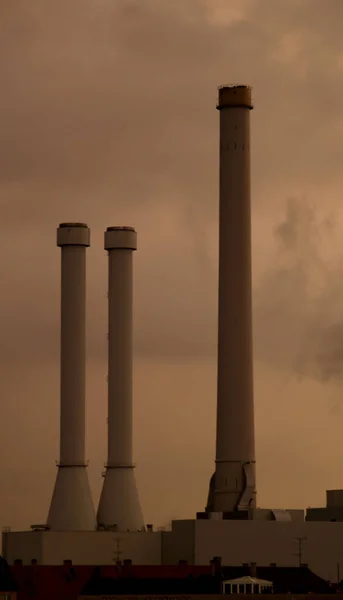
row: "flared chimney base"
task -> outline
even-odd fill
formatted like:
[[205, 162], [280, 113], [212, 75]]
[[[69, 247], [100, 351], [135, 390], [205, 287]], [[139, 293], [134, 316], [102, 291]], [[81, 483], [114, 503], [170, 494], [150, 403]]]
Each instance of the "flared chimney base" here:
[[97, 519], [99, 528], [112, 528], [119, 531], [137, 531], [145, 529], [144, 521], [136, 484], [134, 471], [134, 467], [107, 467], [98, 509]]
[[90, 488], [88, 479], [87, 466], [59, 466], [47, 522], [49, 529], [56, 531], [92, 531], [96, 529], [96, 517]]

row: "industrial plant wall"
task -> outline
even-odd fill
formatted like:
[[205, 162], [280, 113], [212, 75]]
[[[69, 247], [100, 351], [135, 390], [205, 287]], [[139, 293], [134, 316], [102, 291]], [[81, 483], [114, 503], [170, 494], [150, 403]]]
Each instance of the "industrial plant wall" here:
[[76, 565], [112, 565], [118, 560], [131, 559], [134, 564], [155, 565], [161, 564], [161, 532], [152, 533], [126, 532], [119, 533], [111, 532], [50, 532], [12, 532], [8, 533], [6, 560], [11, 565], [17, 559], [21, 559], [24, 565], [29, 565], [34, 558], [38, 564], [51, 566], [60, 565], [66, 560], [70, 560]]
[[162, 545], [161, 564], [168, 565], [178, 564], [181, 561], [186, 561], [190, 564], [195, 564], [195, 548], [194, 544], [195, 536], [195, 520], [180, 520], [172, 522], [172, 532], [162, 532]]
[[173, 532], [161, 531], [148, 533], [132, 532], [14, 532], [5, 533], [7, 542], [3, 544], [6, 551], [2, 554], [11, 566], [16, 559], [20, 559], [24, 565], [29, 565], [34, 558], [39, 565], [61, 565], [66, 560], [71, 560], [74, 565], [109, 565], [119, 560], [131, 559], [135, 565], [169, 565], [178, 564], [180, 560], [186, 561], [190, 564], [194, 564], [194, 542], [195, 520], [173, 522]]
[[15, 560], [21, 560], [23, 564], [31, 564], [32, 559], [35, 559], [39, 565], [42, 561], [42, 532], [37, 532], [30, 531], [26, 532], [2, 532], [2, 556], [11, 566]]
[[136, 533], [132, 532], [39, 532], [7, 533], [6, 553], [4, 557], [11, 566], [16, 559], [21, 559], [24, 564], [30, 564], [34, 558], [41, 565], [62, 565], [65, 560], [71, 560], [74, 565], [112, 565], [118, 560], [130, 559], [135, 565], [144, 565], [177, 564], [180, 560], [197, 565], [208, 565], [214, 556], [221, 556], [223, 565], [239, 566], [243, 563], [253, 562], [265, 567], [274, 562], [279, 566], [297, 566], [299, 562], [299, 544], [297, 538], [303, 537], [301, 562], [308, 564], [311, 570], [326, 580], [336, 581], [338, 570], [343, 571], [343, 523], [333, 522], [305, 522], [188, 520], [173, 522], [171, 532]]
[[82, 532], [76, 535], [66, 533], [48, 532], [44, 537], [44, 562], [51, 565], [62, 564], [64, 559], [70, 558], [74, 564], [86, 564], [95, 565], [112, 564], [119, 560], [131, 559], [134, 564], [156, 565], [160, 564], [161, 546], [161, 537], [159, 533], [155, 533], [125, 532], [121, 533], [103, 532]]
[[299, 550], [298, 537], [306, 537], [302, 542], [302, 562], [307, 563], [310, 569], [325, 580], [336, 581], [338, 565], [343, 571], [343, 523], [333, 522], [286, 522], [264, 521], [233, 521], [197, 520], [195, 527], [195, 564], [201, 565], [208, 564], [213, 556], [221, 556], [223, 565], [240, 565], [246, 562], [254, 562], [258, 564], [267, 566], [271, 563], [275, 563], [279, 566], [296, 566], [300, 563], [297, 554]]

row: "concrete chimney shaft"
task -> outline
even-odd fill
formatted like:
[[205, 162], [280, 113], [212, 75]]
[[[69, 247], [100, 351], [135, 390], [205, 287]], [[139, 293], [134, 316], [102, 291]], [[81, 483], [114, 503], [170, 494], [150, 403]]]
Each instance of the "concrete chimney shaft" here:
[[60, 363], [60, 459], [56, 481], [48, 518], [48, 524], [52, 530], [93, 530], [96, 526], [95, 512], [89, 486], [85, 456], [85, 375], [86, 317], [86, 249], [90, 244], [90, 231], [84, 223], [64, 223], [57, 229], [57, 244], [61, 249], [61, 324]]
[[134, 474], [132, 433], [133, 429], [133, 317], [133, 251], [137, 249], [137, 235], [134, 229], [129, 227], [109, 227], [105, 233], [105, 248], [108, 252], [109, 281], [108, 306], [108, 459], [103, 487], [98, 510], [98, 524], [102, 527], [115, 527], [119, 530], [139, 530], [145, 528]]
[[219, 291], [218, 316], [217, 422], [216, 453], [216, 470], [212, 480], [207, 510], [217, 512], [245, 510], [256, 505], [253, 379], [252, 329], [251, 234], [250, 181], [250, 112], [252, 105], [250, 88], [245, 86], [220, 87], [217, 107], [220, 112], [220, 199], [219, 222]]

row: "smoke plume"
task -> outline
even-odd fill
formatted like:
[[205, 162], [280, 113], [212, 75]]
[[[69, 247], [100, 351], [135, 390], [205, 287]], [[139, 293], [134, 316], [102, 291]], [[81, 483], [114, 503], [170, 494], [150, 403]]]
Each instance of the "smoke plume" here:
[[343, 273], [342, 252], [335, 256], [336, 250], [334, 243], [337, 230], [337, 216], [329, 215], [322, 217], [317, 209], [308, 205], [304, 199], [294, 198], [287, 201], [285, 218], [277, 224], [274, 231], [276, 250], [275, 265], [264, 273], [255, 292], [255, 328], [257, 356], [267, 362], [296, 372], [299, 377], [310, 376], [322, 382], [331, 380], [342, 383], [343, 378]]

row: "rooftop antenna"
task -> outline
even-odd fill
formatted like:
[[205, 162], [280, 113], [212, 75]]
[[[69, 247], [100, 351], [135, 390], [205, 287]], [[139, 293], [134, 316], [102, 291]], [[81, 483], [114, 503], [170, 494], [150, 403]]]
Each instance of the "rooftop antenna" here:
[[306, 536], [300, 536], [293, 539], [298, 543], [298, 550], [294, 555], [298, 557], [298, 566], [301, 567], [303, 563], [303, 543], [308, 540]]
[[114, 559], [117, 565], [121, 563], [121, 556], [123, 553], [123, 551], [121, 549], [121, 538], [116, 538], [116, 549], [114, 553]]

